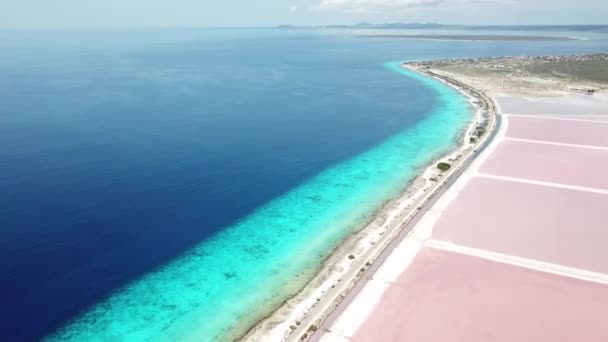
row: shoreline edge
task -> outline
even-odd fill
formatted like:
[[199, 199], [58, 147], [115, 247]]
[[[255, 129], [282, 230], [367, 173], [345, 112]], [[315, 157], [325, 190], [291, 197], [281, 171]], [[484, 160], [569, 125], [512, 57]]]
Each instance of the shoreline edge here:
[[[247, 341], [306, 341], [314, 337], [318, 338], [319, 333], [330, 326], [336, 317], [331, 317], [339, 306], [345, 306], [354, 298], [364, 285], [399, 242], [407, 236], [413, 226], [442, 194], [476, 158], [480, 151], [490, 143], [498, 129], [499, 123], [498, 113], [494, 101], [481, 91], [449, 77], [438, 74], [411, 61], [398, 63], [398, 67], [438, 81], [444, 85], [453, 88], [468, 99], [475, 113], [459, 139], [457, 146], [422, 168], [420, 173], [394, 199], [387, 201], [359, 231], [353, 233], [338, 245], [324, 261], [316, 275], [297, 293], [291, 297], [269, 315], [261, 319], [242, 336], [234, 336], [236, 340]], [[356, 250], [360, 243], [379, 231], [382, 237], [365, 251]], [[447, 162], [453, 167], [443, 175], [435, 166], [440, 162]], [[353, 252], [360, 256], [353, 258]]]

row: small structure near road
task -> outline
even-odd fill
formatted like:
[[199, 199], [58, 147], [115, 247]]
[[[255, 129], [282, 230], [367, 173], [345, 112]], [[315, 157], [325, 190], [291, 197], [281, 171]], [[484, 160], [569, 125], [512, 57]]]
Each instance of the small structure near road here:
[[573, 92], [583, 93], [588, 95], [592, 95], [596, 93], [598, 90], [598, 89], [591, 87], [569, 87], [568, 89]]

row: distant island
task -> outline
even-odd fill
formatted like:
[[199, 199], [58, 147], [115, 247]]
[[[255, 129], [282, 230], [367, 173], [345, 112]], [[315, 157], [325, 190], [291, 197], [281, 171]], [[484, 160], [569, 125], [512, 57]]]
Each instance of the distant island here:
[[353, 35], [357, 38], [374, 38], [397, 39], [407, 39], [430, 40], [474, 41], [554, 41], [577, 40], [581, 40], [581, 38], [566, 37], [560, 36], [545, 36], [524, 34], [516, 35], [499, 35], [493, 34], [489, 35], [471, 34], [421, 34], [365, 34], [359, 35]]
[[306, 25], [302, 26], [286, 25], [280, 25], [276, 27], [279, 29], [404, 29], [427, 30], [478, 30], [482, 31], [487, 30], [514, 31], [570, 31], [585, 32], [608, 33], [608, 25], [447, 25], [435, 23], [391, 23], [375, 24], [362, 22], [358, 24], [350, 25]]

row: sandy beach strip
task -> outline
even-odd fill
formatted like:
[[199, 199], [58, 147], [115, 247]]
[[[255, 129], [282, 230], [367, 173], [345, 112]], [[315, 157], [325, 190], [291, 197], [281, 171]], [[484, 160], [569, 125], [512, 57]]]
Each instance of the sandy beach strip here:
[[[433, 162], [403, 192], [398, 198], [386, 204], [366, 227], [349, 238], [331, 254], [316, 277], [302, 290], [271, 315], [263, 320], [245, 335], [243, 340], [252, 341], [300, 341], [318, 337], [315, 333], [324, 329], [323, 322], [329, 319], [338, 306], [348, 302], [365, 283], [365, 281], [381, 264], [438, 196], [457, 178], [494, 133], [497, 125], [494, 104], [485, 95], [451, 78], [435, 75], [403, 65], [412, 70], [437, 79], [448, 86], [455, 88], [470, 100], [476, 111], [475, 116], [461, 138], [458, 147], [453, 151]], [[443, 173], [436, 168], [437, 162], [449, 162], [452, 166], [449, 172]], [[485, 134], [479, 139], [471, 140], [478, 128], [484, 126]]]

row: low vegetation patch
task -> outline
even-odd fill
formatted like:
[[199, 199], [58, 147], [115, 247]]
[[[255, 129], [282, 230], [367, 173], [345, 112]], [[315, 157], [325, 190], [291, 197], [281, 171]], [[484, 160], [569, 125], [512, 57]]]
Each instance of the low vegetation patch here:
[[444, 172], [445, 172], [451, 169], [452, 166], [448, 163], [442, 162], [437, 165], [437, 167], [438, 169]]
[[481, 138], [486, 132], [486, 128], [483, 126], [478, 126], [477, 128], [476, 126], [475, 136], [477, 136], [477, 138]]

